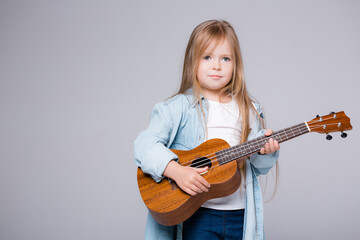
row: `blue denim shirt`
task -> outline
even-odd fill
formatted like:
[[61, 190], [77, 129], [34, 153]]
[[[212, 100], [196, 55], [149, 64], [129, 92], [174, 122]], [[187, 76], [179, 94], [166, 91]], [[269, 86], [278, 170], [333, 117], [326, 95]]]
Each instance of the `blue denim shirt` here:
[[[194, 97], [190, 90], [185, 94], [179, 94], [166, 101], [156, 104], [152, 110], [150, 123], [147, 129], [139, 134], [134, 143], [134, 148], [135, 162], [145, 173], [150, 174], [157, 183], [163, 179], [163, 173], [168, 163], [172, 160], [176, 160], [177, 156], [169, 149], [189, 150], [194, 148], [204, 142], [205, 132], [204, 126], [205, 121], [200, 112], [200, 103], [194, 101]], [[264, 239], [263, 220], [263, 208], [262, 195], [257, 176], [261, 174], [266, 174], [274, 165], [278, 158], [278, 151], [269, 155], [252, 154], [246, 162], [246, 201], [244, 231], [244, 239], [248, 240], [253, 239]], [[145, 239], [150, 240], [169, 239], [181, 239], [182, 224], [175, 226], [165, 226], [158, 224], [149, 213], [147, 223], [145, 234]], [[255, 120], [251, 122], [251, 129], [248, 140], [264, 135], [265, 130], [263, 128], [260, 120], [257, 116]], [[260, 105], [253, 102], [255, 108], [262, 118], [262, 113]], [[207, 112], [207, 100], [203, 101], [203, 107], [206, 118]]]

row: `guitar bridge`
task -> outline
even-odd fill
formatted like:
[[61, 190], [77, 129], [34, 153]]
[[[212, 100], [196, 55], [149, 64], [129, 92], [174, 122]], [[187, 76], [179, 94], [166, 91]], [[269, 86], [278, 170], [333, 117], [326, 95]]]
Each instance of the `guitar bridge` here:
[[172, 190], [178, 189], [179, 188], [175, 181], [169, 178], [168, 179], [168, 180]]

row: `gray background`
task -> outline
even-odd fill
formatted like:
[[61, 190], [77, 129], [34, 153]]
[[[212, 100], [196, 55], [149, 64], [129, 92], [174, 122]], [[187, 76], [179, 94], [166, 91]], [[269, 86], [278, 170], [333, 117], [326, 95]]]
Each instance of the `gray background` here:
[[[143, 239], [146, 209], [138, 193], [132, 143], [139, 132], [147, 127], [152, 106], [176, 92], [180, 82], [182, 61], [187, 41], [193, 28], [202, 21], [215, 18], [228, 20], [237, 31], [242, 49], [249, 92], [265, 107], [268, 126], [276, 130], [311, 119], [317, 114], [323, 115], [333, 111], [344, 111], [351, 117], [354, 128], [347, 139], [342, 139], [337, 132], [332, 141], [326, 141], [324, 135], [312, 133], [282, 144], [280, 162], [280, 180], [277, 193], [272, 201], [265, 203], [265, 226], [267, 239], [358, 239], [360, 232], [359, 153], [360, 99], [359, 95], [360, 65], [360, 1], [164, 1], [26, 1], [0, 0], [0, 240], [37, 239]], [[273, 174], [268, 177], [267, 200], [272, 190]]]

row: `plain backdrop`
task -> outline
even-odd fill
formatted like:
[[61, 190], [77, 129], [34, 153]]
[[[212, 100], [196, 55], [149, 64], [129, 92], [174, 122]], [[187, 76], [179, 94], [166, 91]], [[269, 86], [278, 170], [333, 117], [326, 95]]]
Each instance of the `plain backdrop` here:
[[[330, 142], [322, 134], [310, 133], [281, 145], [280, 162], [280, 180], [275, 198], [265, 203], [265, 230], [267, 239], [359, 239], [360, 233], [359, 151], [360, 99], [360, 2], [348, 0], [263, 1], [225, 0], [169, 1], [165, 0], [135, 1], [36, 0], [30, 1], [0, 0], [0, 240], [88, 240], [143, 239], [147, 212], [138, 191], [136, 177], [136, 166], [133, 160], [133, 142], [138, 133], [147, 127], [152, 106], [175, 93], [179, 86], [183, 59], [188, 38], [196, 25], [208, 19], [225, 19], [233, 25], [240, 40], [249, 92], [264, 106], [268, 127], [277, 130], [335, 111], [344, 111], [350, 118], [354, 128], [344, 140], [335, 132]], [[265, 195], [270, 198], [274, 183], [274, 175], [269, 173]]]

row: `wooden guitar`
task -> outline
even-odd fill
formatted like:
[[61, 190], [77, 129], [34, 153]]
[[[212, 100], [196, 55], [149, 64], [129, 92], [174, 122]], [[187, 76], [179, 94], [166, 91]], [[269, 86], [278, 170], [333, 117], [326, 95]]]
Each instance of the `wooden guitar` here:
[[163, 225], [176, 225], [186, 220], [206, 201], [210, 199], [227, 196], [233, 193], [239, 188], [241, 181], [241, 177], [235, 160], [244, 158], [261, 150], [270, 137], [276, 140], [280, 143], [310, 132], [326, 133], [328, 141], [332, 138], [328, 133], [341, 131], [344, 139], [347, 135], [343, 131], [352, 129], [349, 119], [343, 111], [323, 116], [319, 116], [308, 122], [304, 122], [288, 128], [275, 132], [269, 137], [260, 137], [232, 147], [225, 141], [221, 139], [212, 139], [207, 141], [190, 151], [172, 150], [179, 158], [179, 164], [184, 166], [199, 167], [209, 166], [209, 170], [202, 176], [211, 184], [209, 191], [194, 196], [190, 196], [179, 188], [173, 180], [165, 178], [157, 184], [150, 175], [144, 174], [139, 167], [137, 173], [138, 184], [141, 196], [145, 204], [156, 221]]

